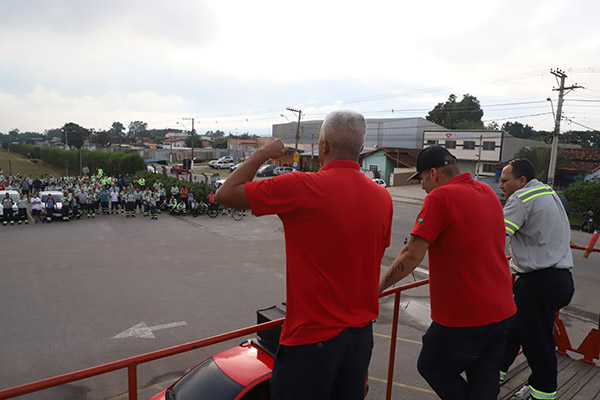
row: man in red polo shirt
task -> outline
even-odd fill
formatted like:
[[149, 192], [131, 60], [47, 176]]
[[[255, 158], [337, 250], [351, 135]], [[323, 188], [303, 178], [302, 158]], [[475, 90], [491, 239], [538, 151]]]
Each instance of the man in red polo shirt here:
[[271, 380], [272, 399], [364, 399], [364, 387], [373, 344], [371, 321], [378, 316], [378, 286], [382, 255], [389, 245], [393, 209], [389, 193], [363, 174], [357, 161], [362, 148], [366, 131], [366, 121], [362, 115], [351, 111], [337, 111], [328, 115], [322, 125], [319, 140], [319, 159], [323, 166], [318, 173], [295, 172], [252, 183], [255, 173], [266, 160], [280, 158], [284, 153], [284, 145], [279, 139], [267, 138], [251, 157], [238, 167], [218, 191], [218, 201], [226, 207], [252, 209], [254, 215], [277, 214], [284, 225], [286, 248], [286, 275], [287, 303], [286, 314]]
[[[470, 173], [460, 174], [455, 157], [444, 147], [432, 146], [420, 151], [417, 160], [417, 171], [411, 178], [420, 178], [424, 190], [428, 193], [411, 234], [411, 238], [380, 282], [380, 292], [408, 275], [420, 264], [427, 250], [429, 255], [430, 297], [432, 323], [423, 338], [423, 345], [417, 366], [420, 373], [442, 399], [478, 399], [495, 400], [499, 391], [498, 370], [504, 349], [504, 332], [513, 320], [516, 310], [511, 291], [511, 278], [505, 254], [505, 232], [502, 208], [497, 196], [488, 185], [473, 180]], [[466, 380], [460, 375], [466, 372]]]

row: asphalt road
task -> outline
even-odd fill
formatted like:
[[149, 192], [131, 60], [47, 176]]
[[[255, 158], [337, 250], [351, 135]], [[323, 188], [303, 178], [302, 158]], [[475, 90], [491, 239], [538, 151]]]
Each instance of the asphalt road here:
[[[162, 214], [157, 221], [141, 217], [127, 219], [122, 215], [98, 216], [94, 219], [24, 226], [0, 227], [0, 302], [2, 309], [0, 328], [0, 389], [199, 339], [254, 324], [256, 310], [282, 302], [285, 298], [285, 259], [283, 233], [280, 221], [272, 216], [257, 218], [249, 215], [239, 223], [228, 217], [173, 217]], [[429, 322], [427, 287], [414, 290], [403, 296], [393, 399], [432, 399], [436, 398], [415, 370], [421, 337]], [[580, 333], [592, 326], [600, 308], [600, 299], [595, 294], [600, 286], [597, 252], [586, 261], [575, 251], [577, 294], [568, 310], [568, 328]], [[139, 370], [140, 399], [147, 398], [207, 356], [243, 341], [238, 340], [142, 365]], [[20, 399], [121, 399], [127, 387], [125, 370], [25, 396]], [[391, 327], [391, 299], [382, 299], [381, 314], [375, 325], [375, 348], [370, 369], [370, 399], [384, 398]], [[399, 252], [420, 207], [396, 203], [391, 247], [386, 251], [382, 273]], [[145, 337], [127, 336], [127, 330], [141, 323], [155, 330]], [[586, 245], [590, 235], [574, 231], [574, 242]], [[406, 281], [427, 276], [421, 272]], [[426, 259], [421, 269], [427, 271]]]

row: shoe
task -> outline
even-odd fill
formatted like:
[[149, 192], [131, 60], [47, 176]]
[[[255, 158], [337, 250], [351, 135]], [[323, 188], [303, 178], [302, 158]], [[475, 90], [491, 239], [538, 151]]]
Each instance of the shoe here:
[[525, 385], [519, 390], [515, 393], [513, 395], [510, 399], [511, 400], [520, 400], [529, 399], [530, 390], [531, 390], [529, 385]]

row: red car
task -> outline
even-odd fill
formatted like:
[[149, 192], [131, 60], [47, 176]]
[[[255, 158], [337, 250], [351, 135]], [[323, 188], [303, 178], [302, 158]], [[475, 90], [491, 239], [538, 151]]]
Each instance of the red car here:
[[186, 174], [190, 171], [188, 169], [184, 168], [185, 167], [181, 164], [175, 166], [170, 168], [171, 173], [176, 174]]
[[[147, 400], [196, 400], [200, 399], [221, 400], [271, 400], [270, 384], [275, 354], [282, 328], [278, 326], [257, 333], [257, 340], [249, 340], [236, 347], [226, 350], [208, 358], [180, 378], [174, 384]], [[285, 317], [285, 310], [274, 306], [269, 308], [257, 311], [257, 323], [262, 323]], [[365, 385], [365, 398], [368, 392], [368, 376]]]
[[205, 360], [173, 384], [148, 400], [176, 400], [197, 399], [230, 400], [270, 400], [270, 380], [274, 360], [272, 355], [261, 347], [257, 342], [249, 341], [245, 343], [217, 354]]

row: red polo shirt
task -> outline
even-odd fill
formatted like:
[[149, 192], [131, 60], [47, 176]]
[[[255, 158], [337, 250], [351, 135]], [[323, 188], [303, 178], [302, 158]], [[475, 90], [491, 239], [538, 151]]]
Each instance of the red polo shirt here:
[[378, 284], [383, 253], [389, 245], [393, 210], [391, 198], [386, 189], [376, 184], [362, 173], [357, 162], [346, 160], [337, 160], [328, 163], [317, 173], [294, 172], [265, 180], [246, 183], [245, 188], [247, 199], [255, 215], [277, 214], [283, 223], [286, 247], [286, 281], [287, 299], [286, 316], [280, 341], [283, 345], [302, 345], [331, 339], [347, 327], [362, 327], [378, 316]]
[[434, 321], [446, 327], [465, 327], [486, 325], [503, 320], [515, 314], [516, 308], [513, 298], [511, 277], [505, 254], [505, 233], [503, 211], [497, 196], [487, 184], [472, 180], [470, 172], [452, 178], [448, 183], [433, 190], [427, 195], [411, 234], [421, 237], [429, 242], [429, 263], [431, 316]]

